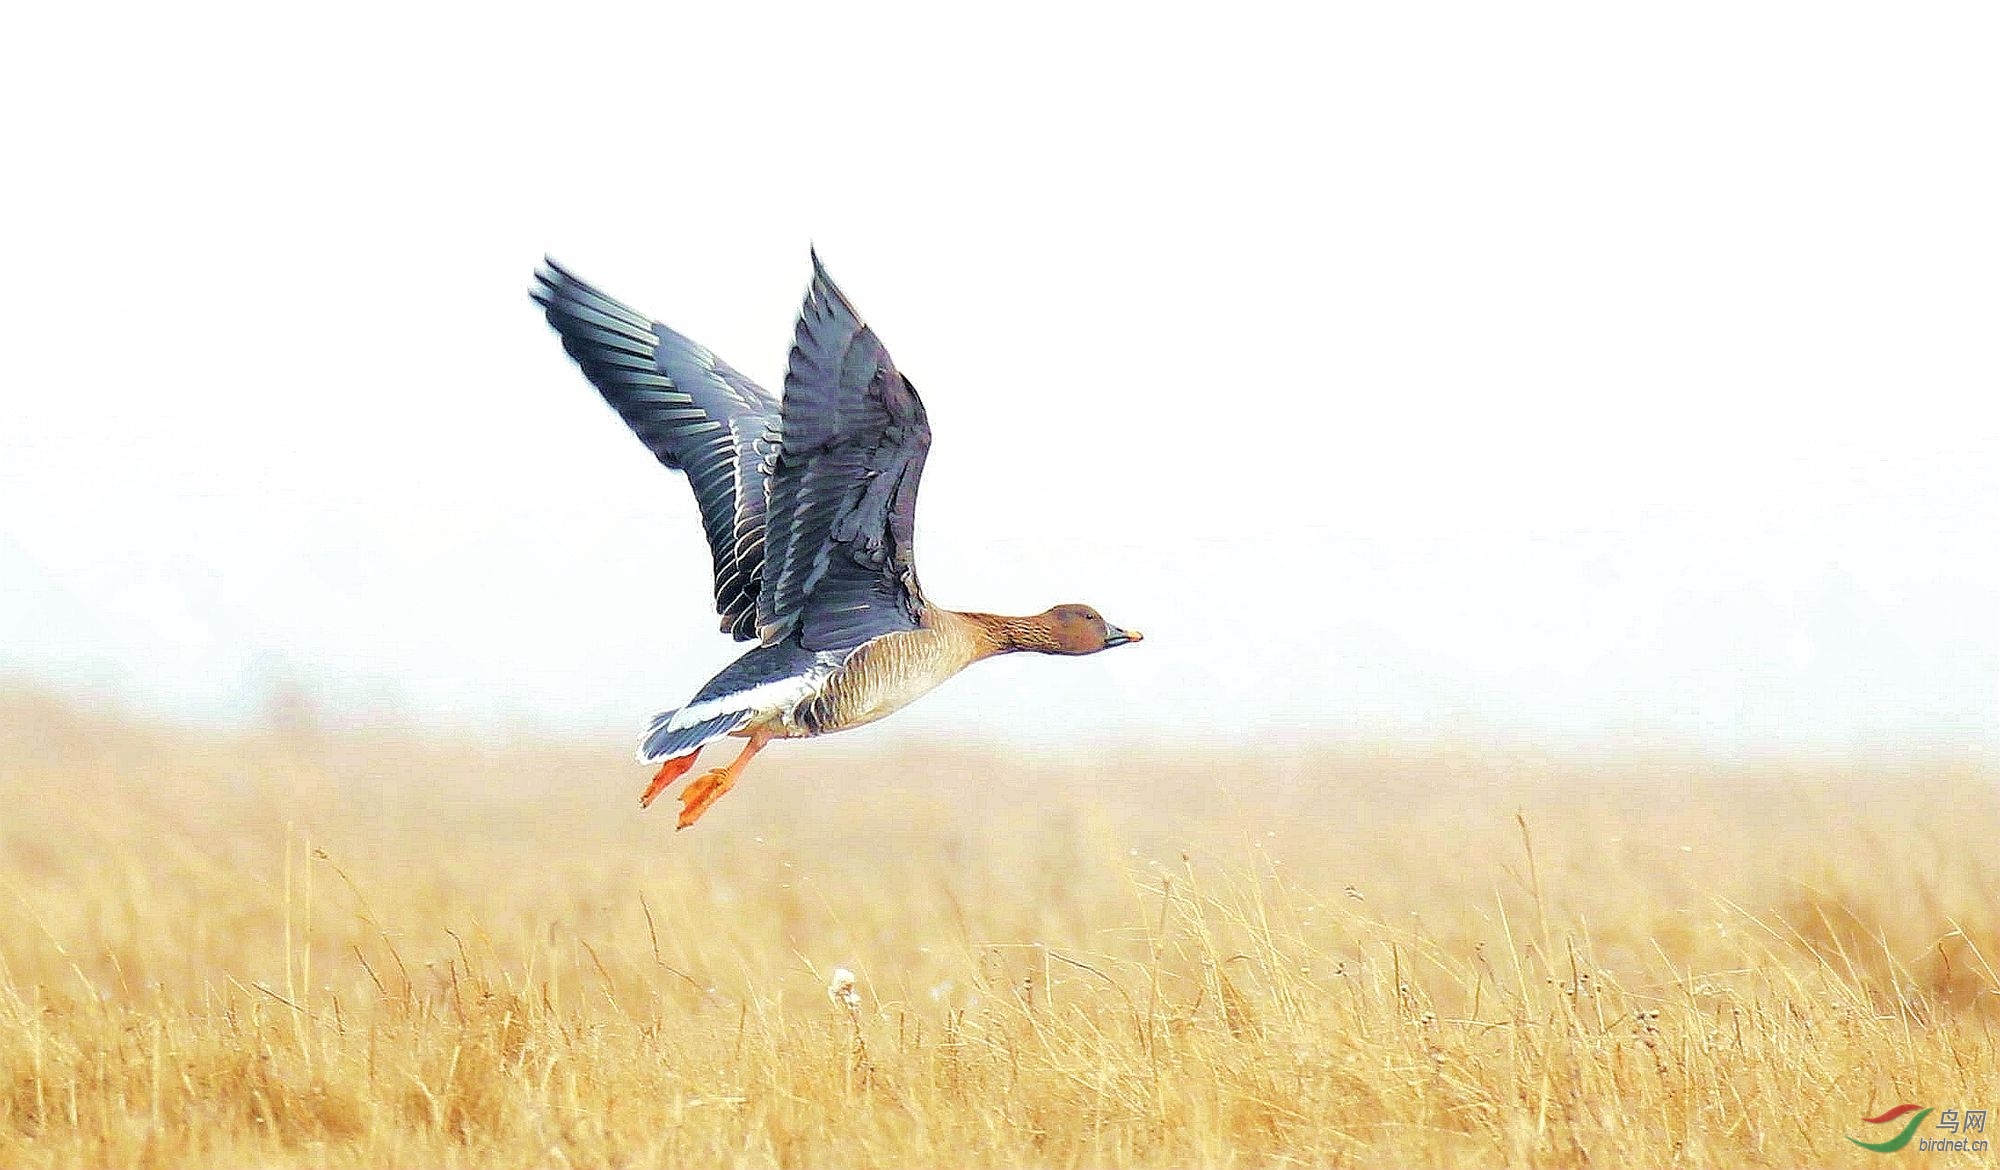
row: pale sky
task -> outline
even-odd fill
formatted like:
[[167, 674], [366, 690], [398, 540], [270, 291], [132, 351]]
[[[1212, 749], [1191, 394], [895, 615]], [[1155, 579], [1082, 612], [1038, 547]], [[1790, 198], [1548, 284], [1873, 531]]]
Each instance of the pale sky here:
[[287, 680], [322, 687], [334, 708], [597, 735], [619, 750], [742, 648], [714, 632], [706, 554], [686, 484], [657, 466], [578, 374], [525, 295], [543, 251], [776, 388], [813, 245], [922, 391], [936, 433], [919, 516], [919, 569], [937, 603], [1005, 613], [1085, 600], [1149, 640], [1084, 661], [1022, 657], [980, 667], [865, 736], [962, 732], [1050, 745], [1091, 738], [1432, 737], [1476, 733], [1555, 743], [1686, 743], [1721, 751], [2000, 748], [2000, 19], [1989, 6], [1434, 6], [896, 9], [541, 5], [527, 11], [367, 5], [22, 10], [0, 52], [8, 260], [0, 350], [0, 672], [183, 717], [238, 718]]

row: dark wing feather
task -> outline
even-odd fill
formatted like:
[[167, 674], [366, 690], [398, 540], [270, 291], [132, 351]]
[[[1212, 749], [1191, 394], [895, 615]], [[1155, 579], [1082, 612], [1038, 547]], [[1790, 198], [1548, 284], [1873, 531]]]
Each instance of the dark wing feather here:
[[742, 641], [755, 637], [764, 562], [767, 462], [775, 450], [780, 404], [769, 394], [694, 341], [612, 299], [549, 260], [537, 272], [531, 293], [588, 379], [663, 464], [685, 472], [696, 497], [713, 557], [716, 603], [723, 629]]
[[915, 628], [921, 621], [924, 602], [914, 570], [914, 516], [918, 487], [931, 436], [923, 405], [910, 382], [899, 374], [884, 347], [813, 256], [814, 279], [799, 317], [786, 377], [780, 445], [771, 477], [765, 538], [765, 577], [758, 601], [758, 627], [767, 644], [798, 632], [806, 648], [844, 649], [886, 632]]

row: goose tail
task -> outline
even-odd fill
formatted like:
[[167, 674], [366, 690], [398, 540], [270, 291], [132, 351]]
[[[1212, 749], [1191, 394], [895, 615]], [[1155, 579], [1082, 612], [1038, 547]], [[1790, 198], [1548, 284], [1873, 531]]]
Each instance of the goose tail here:
[[676, 719], [684, 708], [661, 713], [654, 718], [643, 739], [637, 756], [641, 762], [650, 764], [686, 755], [741, 728], [750, 721], [753, 713], [746, 711], [729, 711], [683, 725]]

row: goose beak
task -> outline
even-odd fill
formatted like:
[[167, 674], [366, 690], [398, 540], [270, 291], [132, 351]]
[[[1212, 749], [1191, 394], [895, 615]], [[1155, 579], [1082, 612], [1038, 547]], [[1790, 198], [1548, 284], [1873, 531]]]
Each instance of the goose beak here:
[[1107, 624], [1107, 632], [1105, 644], [1107, 648], [1132, 643], [1143, 641], [1144, 636], [1141, 632], [1134, 630], [1126, 630]]

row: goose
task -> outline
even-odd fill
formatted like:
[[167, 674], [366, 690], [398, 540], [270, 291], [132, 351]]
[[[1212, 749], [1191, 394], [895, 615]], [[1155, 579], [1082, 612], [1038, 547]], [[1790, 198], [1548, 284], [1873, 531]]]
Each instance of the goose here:
[[916, 390], [813, 252], [810, 284], [795, 328], [781, 402], [698, 343], [615, 300], [546, 257], [529, 291], [582, 373], [664, 466], [685, 473], [695, 495], [712, 557], [715, 605], [723, 632], [755, 644], [680, 706], [655, 716], [641, 741], [639, 760], [661, 765], [640, 798], [642, 809], [691, 769], [704, 747], [730, 736], [747, 741], [731, 763], [705, 772], [683, 788], [677, 829], [687, 829], [736, 783], [753, 758], [773, 740], [820, 736], [869, 724], [900, 710], [978, 660], [1014, 652], [1076, 656], [1139, 642], [1142, 634], [1113, 625], [1087, 604], [1060, 604], [1032, 617], [954, 611], [928, 601], [914, 566], [914, 510], [932, 433]]

